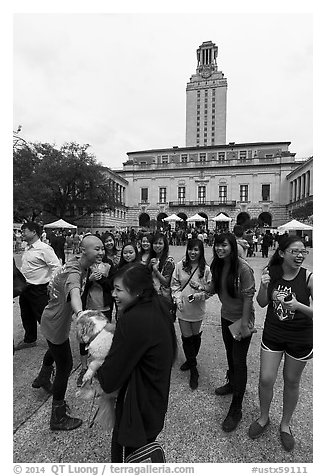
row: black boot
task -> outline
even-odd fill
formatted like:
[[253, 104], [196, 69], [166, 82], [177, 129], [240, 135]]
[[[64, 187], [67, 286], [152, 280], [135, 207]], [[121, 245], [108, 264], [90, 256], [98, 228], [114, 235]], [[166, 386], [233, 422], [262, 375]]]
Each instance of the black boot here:
[[[193, 360], [193, 349], [192, 351], [193, 343], [193, 336], [187, 337], [181, 336], [182, 340], [182, 344], [185, 356], [186, 356], [186, 361], [180, 366], [180, 370], [185, 371], [190, 369], [191, 365], [193, 365], [193, 363], [188, 360], [189, 355]], [[195, 366], [197, 364], [196, 360], [195, 362]]]
[[52, 406], [52, 410], [50, 422], [50, 429], [53, 431], [65, 431], [72, 430], [78, 428], [82, 424], [82, 420], [78, 418], [73, 418], [67, 415], [66, 411], [70, 409], [64, 400], [57, 401], [53, 400]]
[[227, 395], [233, 393], [232, 379], [229, 369], [226, 373], [226, 382], [228, 382], [224, 385], [215, 389], [214, 393], [218, 396], [222, 396]]
[[196, 366], [194, 366], [190, 368], [190, 375], [189, 384], [190, 388], [194, 390], [195, 389], [198, 387], [198, 382], [199, 374]]
[[241, 420], [242, 416], [242, 398], [238, 397], [239, 396], [234, 395], [227, 415], [225, 419], [222, 424], [222, 427], [223, 431], [228, 432], [234, 431], [238, 425], [238, 424]]
[[52, 374], [54, 373], [54, 369], [53, 365], [47, 366], [43, 364], [38, 375], [34, 380], [32, 383], [32, 387], [35, 388], [41, 388], [41, 387], [49, 393], [52, 393], [52, 388], [53, 386], [51, 380]]
[[193, 344], [196, 357], [197, 357], [198, 354], [200, 349], [201, 344], [201, 340], [202, 332], [199, 333], [192, 336], [193, 338]]

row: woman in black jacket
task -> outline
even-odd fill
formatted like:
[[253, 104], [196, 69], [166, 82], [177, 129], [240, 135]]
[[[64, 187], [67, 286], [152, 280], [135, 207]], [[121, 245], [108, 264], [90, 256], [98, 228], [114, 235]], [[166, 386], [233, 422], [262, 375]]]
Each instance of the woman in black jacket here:
[[98, 371], [98, 379], [104, 391], [109, 393], [120, 389], [116, 405], [116, 421], [112, 436], [111, 451], [111, 460], [115, 463], [123, 462], [123, 449], [125, 458], [138, 448], [154, 441], [163, 428], [165, 416], [167, 409], [170, 384], [171, 368], [176, 355], [176, 338], [173, 324], [169, 316], [169, 312], [164, 301], [158, 296], [153, 286], [151, 271], [138, 262], [126, 266], [115, 274], [113, 295], [120, 315], [109, 354]]

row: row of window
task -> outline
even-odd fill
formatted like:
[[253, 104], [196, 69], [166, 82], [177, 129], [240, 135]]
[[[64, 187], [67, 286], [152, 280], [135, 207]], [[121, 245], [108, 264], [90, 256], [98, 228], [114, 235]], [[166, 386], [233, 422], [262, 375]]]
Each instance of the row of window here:
[[108, 215], [115, 218], [126, 219], [126, 213], [125, 211], [113, 210], [109, 210]]
[[[197, 90], [197, 98], [200, 97], [201, 93], [201, 91], [199, 90]], [[212, 95], [215, 96], [216, 90], [217, 89], [212, 89]], [[205, 94], [205, 97], [209, 96], [208, 95], [208, 90], [204, 90]]]
[[[239, 154], [239, 160], [244, 160], [248, 159], [248, 156], [247, 151], [240, 151]], [[225, 161], [226, 159], [226, 153], [224, 152], [218, 152], [218, 156], [217, 154], [218, 161]], [[161, 158], [161, 163], [164, 164], [168, 164], [169, 159], [169, 155], [162, 155]], [[181, 154], [181, 163], [187, 163], [188, 161], [188, 154]], [[205, 162], [207, 157], [207, 153], [200, 153], [199, 160], [201, 162]], [[207, 137], [207, 133], [205, 134], [204, 132], [204, 137]], [[214, 132], [212, 132], [212, 136], [214, 136]], [[197, 137], [199, 137], [199, 134], [197, 134]]]
[[[245, 185], [240, 185], [240, 201], [245, 202], [249, 201], [249, 187], [246, 183]], [[222, 202], [227, 202], [227, 185], [220, 185], [218, 189], [218, 200]], [[270, 201], [270, 184], [263, 184], [262, 186], [261, 193], [262, 201]], [[199, 202], [206, 202], [206, 196], [207, 186], [198, 186], [197, 193], [197, 198]], [[159, 187], [159, 203], [167, 203], [167, 187]], [[181, 203], [185, 201], [186, 197], [186, 186], [178, 186], [178, 201]], [[141, 202], [148, 202], [149, 194], [149, 188], [141, 188]]]
[[[218, 161], [225, 161], [226, 157], [226, 153], [224, 152], [218, 152]], [[207, 154], [205, 153], [200, 153], [199, 157], [199, 161], [202, 162], [206, 162]], [[188, 161], [188, 154], [181, 154], [181, 163], [187, 163]], [[168, 159], [169, 161], [168, 155], [162, 155], [161, 158], [161, 163], [164, 164], [168, 164]], [[240, 154], [240, 159], [243, 158]]]

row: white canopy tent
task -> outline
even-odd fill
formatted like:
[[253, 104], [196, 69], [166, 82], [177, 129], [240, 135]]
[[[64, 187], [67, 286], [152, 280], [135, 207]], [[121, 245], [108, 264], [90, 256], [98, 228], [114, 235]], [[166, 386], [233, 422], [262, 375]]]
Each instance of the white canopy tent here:
[[211, 220], [214, 220], [212, 221], [219, 222], [231, 222], [232, 220], [232, 218], [228, 217], [224, 214], [222, 212]]
[[163, 221], [171, 222], [176, 221], [182, 221], [184, 220], [175, 214], [173, 214], [167, 217], [163, 218]]
[[198, 214], [196, 214], [186, 220], [188, 222], [205, 222], [206, 220], [206, 219]]
[[57, 220], [57, 221], [44, 225], [44, 228], [48, 228], [59, 229], [63, 228], [70, 229], [76, 229], [77, 227], [77, 226], [70, 224], [64, 220], [62, 219]]
[[283, 232], [290, 231], [304, 231], [313, 230], [313, 227], [309, 225], [307, 225], [296, 220], [291, 220], [291, 221], [280, 226], [278, 228], [279, 231], [285, 233]]

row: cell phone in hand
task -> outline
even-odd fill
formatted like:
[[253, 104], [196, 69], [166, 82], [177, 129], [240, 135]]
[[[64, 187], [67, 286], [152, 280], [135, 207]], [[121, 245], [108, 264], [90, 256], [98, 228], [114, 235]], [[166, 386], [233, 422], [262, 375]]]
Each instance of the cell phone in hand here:
[[288, 295], [284, 297], [284, 302], [288, 302], [292, 300], [293, 299], [293, 295], [294, 294], [290, 293]]
[[188, 297], [188, 302], [190, 302], [190, 303], [194, 301], [195, 299], [193, 294], [190, 294]]

